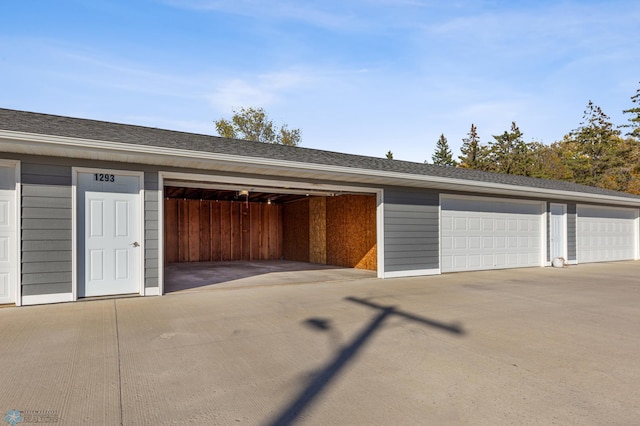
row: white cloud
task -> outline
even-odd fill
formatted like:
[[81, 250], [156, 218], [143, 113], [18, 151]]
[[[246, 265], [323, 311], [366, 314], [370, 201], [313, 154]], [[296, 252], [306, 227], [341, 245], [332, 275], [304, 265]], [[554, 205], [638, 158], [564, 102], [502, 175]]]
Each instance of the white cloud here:
[[332, 6], [341, 5], [341, 2], [306, 2], [282, 0], [267, 1], [251, 0], [235, 0], [231, 1], [209, 0], [164, 0], [165, 4], [178, 8], [207, 11], [215, 11], [258, 18], [281, 19], [299, 21], [319, 27], [348, 29], [357, 26], [357, 20], [354, 14], [345, 12], [344, 8], [340, 10], [328, 10]]
[[232, 108], [245, 107], [267, 107], [292, 101], [293, 99], [302, 97], [304, 93], [321, 91], [325, 88], [339, 84], [338, 80], [346, 74], [357, 74], [367, 72], [362, 70], [353, 71], [321, 69], [317, 67], [313, 70], [307, 67], [295, 67], [290, 69], [254, 74], [247, 74], [242, 77], [234, 77], [224, 78], [206, 98], [221, 112], [229, 112]]
[[278, 97], [278, 93], [271, 88], [266, 87], [259, 82], [253, 83], [242, 79], [234, 78], [224, 82], [208, 97], [212, 104], [218, 109], [222, 111], [229, 111], [233, 108], [252, 106], [266, 107], [275, 101]]

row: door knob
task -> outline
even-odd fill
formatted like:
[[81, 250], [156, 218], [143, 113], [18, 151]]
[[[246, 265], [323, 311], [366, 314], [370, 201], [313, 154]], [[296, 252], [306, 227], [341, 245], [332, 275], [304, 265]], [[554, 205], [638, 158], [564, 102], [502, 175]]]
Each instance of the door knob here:
[[137, 241], [131, 244], [133, 247], [139, 247], [140, 245]]

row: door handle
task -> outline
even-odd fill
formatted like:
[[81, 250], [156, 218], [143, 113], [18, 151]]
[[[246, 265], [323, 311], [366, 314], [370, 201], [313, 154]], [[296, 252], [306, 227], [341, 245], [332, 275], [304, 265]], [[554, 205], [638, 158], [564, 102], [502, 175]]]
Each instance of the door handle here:
[[133, 247], [139, 247], [140, 245], [137, 241], [131, 244]]

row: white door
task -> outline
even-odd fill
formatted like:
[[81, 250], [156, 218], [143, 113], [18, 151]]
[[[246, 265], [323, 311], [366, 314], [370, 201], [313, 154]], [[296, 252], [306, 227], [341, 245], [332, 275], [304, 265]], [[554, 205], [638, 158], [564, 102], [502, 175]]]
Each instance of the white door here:
[[441, 272], [447, 272], [541, 266], [542, 246], [542, 215], [545, 203], [517, 202], [510, 200], [493, 199], [489, 200], [471, 197], [441, 197]]
[[550, 256], [551, 260], [561, 257], [567, 261], [566, 244], [566, 205], [562, 204], [550, 204]]
[[0, 166], [0, 304], [4, 304], [15, 303], [15, 290], [18, 278], [17, 263], [17, 242], [16, 197], [16, 190], [15, 167], [11, 166]]
[[635, 259], [638, 234], [636, 225], [637, 209], [602, 207], [579, 205], [577, 209], [577, 259], [579, 263], [607, 261], [628, 260]]
[[140, 185], [138, 176], [122, 175], [111, 173], [78, 173], [78, 185], [79, 253], [81, 257], [79, 261], [79, 274], [78, 297], [84, 297], [139, 293], [141, 289], [141, 238]]

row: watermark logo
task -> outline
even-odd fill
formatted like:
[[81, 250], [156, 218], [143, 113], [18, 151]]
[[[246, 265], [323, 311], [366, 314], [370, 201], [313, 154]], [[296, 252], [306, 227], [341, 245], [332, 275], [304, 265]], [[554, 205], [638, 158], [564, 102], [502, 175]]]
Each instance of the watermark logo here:
[[14, 426], [18, 425], [22, 426], [26, 424], [36, 423], [45, 424], [58, 423], [62, 420], [57, 411], [53, 411], [15, 410], [16, 409], [7, 411], [5, 416], [5, 420], [9, 425]]
[[16, 410], [9, 410], [6, 415], [5, 417], [5, 421], [9, 424], [13, 426], [23, 421], [23, 419], [20, 411]]

